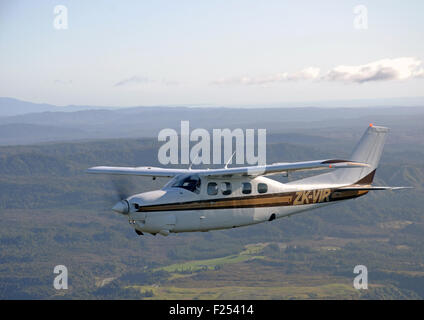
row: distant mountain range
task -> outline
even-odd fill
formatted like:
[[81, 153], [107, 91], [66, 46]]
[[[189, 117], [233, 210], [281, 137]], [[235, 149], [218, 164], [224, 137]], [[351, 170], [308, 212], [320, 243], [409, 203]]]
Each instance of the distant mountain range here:
[[77, 106], [71, 105], [63, 107], [58, 106], [44, 103], [35, 103], [29, 102], [7, 97], [0, 97], [0, 117], [21, 115], [24, 114], [46, 112], [61, 112], [85, 110], [94, 109], [103, 109], [108, 107], [82, 106]]
[[[330, 108], [337, 108], [378, 107], [424, 107], [424, 96], [422, 97], [409, 97], [401, 98], [379, 99], [366, 99], [344, 100], [321, 101], [307, 102], [288, 102], [275, 104], [257, 105], [249, 105], [231, 106], [230, 108], [238, 109], [240, 107], [247, 109], [270, 108], [303, 108], [307, 107]], [[8, 97], [0, 97], [0, 117], [21, 115], [30, 113], [51, 112], [72, 112], [84, 110], [129, 110], [133, 111], [139, 108], [145, 109], [150, 107], [144, 106], [123, 107], [105, 106], [77, 105], [60, 106], [44, 103], [35, 103], [14, 98]], [[209, 108], [206, 106], [197, 106], [203, 108]], [[152, 107], [156, 109], [159, 107]]]
[[243, 128], [266, 128], [270, 134], [305, 134], [315, 136], [318, 128], [321, 136], [326, 135], [331, 138], [331, 128], [338, 127], [344, 128], [347, 135], [357, 131], [362, 132], [363, 128], [371, 122], [392, 127], [394, 129], [400, 128], [407, 133], [410, 126], [421, 127], [424, 122], [424, 107], [372, 107], [350, 108], [296, 107], [273, 108], [197, 107], [169, 107], [164, 106], [152, 107], [128, 107], [124, 108], [91, 106], [70, 106], [62, 107], [46, 104], [37, 104], [10, 98], [0, 98], [0, 145], [29, 144], [44, 142], [78, 140], [114, 138], [126, 138], [157, 137], [159, 131], [165, 128], [172, 128], [179, 132], [181, 120], [190, 120], [190, 129], [203, 128], [210, 130], [214, 128]]

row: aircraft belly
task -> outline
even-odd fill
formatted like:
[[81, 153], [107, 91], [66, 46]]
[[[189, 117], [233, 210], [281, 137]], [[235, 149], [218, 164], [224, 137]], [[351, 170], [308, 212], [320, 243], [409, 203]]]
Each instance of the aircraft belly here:
[[171, 211], [151, 212], [147, 213], [145, 223], [139, 226], [140, 231], [153, 232], [159, 232], [162, 230], [167, 230], [171, 232], [184, 232], [203, 231], [225, 229], [255, 224], [288, 216], [334, 203], [335, 202], [326, 202], [324, 203], [316, 203], [291, 206], [278, 206], [264, 207], [242, 208], [211, 209], [201, 210], [187, 210]]
[[254, 208], [234, 208], [236, 209], [206, 210], [194, 210], [180, 211], [176, 213], [177, 222], [173, 232], [204, 231], [229, 228], [252, 224], [254, 223]]
[[148, 214], [143, 230], [149, 232], [157, 232], [166, 229], [172, 232], [182, 232], [203, 231], [225, 229], [255, 224], [267, 221], [271, 218], [272, 214], [275, 214], [275, 218], [280, 218], [327, 205], [332, 203], [320, 203], [318, 204], [313, 204], [297, 206], [290, 206], [251, 208], [242, 208], [214, 210], [186, 210], [175, 212], [170, 211], [158, 212]]
[[277, 212], [280, 207], [261, 207], [259, 208], [253, 208], [254, 212], [253, 216], [255, 223], [263, 222], [264, 221], [268, 221], [273, 213]]
[[288, 206], [278, 207], [275, 213], [276, 213], [276, 218], [280, 218], [293, 215], [305, 211], [314, 209], [332, 204], [334, 204], [334, 202], [329, 202], [325, 203], [321, 203], [307, 204], [296, 206]]

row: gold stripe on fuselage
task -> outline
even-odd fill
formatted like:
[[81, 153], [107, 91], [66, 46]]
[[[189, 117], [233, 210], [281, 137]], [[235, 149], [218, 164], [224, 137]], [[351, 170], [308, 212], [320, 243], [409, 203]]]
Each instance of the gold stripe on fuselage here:
[[355, 198], [367, 193], [363, 191], [345, 191], [330, 189], [314, 189], [295, 192], [279, 193], [259, 195], [228, 198], [211, 199], [185, 202], [166, 204], [159, 204], [155, 205], [141, 206], [138, 211], [141, 212], [164, 211], [199, 210], [216, 209], [253, 208], [258, 207], [290, 206], [299, 205], [314, 204]]

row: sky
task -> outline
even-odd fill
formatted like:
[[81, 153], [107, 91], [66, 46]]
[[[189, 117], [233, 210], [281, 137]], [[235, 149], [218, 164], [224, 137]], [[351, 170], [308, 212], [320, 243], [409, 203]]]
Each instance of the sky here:
[[60, 105], [136, 106], [141, 105], [214, 105], [221, 106], [252, 105], [364, 99], [380, 99], [424, 97], [424, 0], [398, 1], [384, 0], [364, 1], [345, 1], [219, 0], [210, 1], [158, 0], [119, 1], [47, 0], [0, 0], [0, 96]]

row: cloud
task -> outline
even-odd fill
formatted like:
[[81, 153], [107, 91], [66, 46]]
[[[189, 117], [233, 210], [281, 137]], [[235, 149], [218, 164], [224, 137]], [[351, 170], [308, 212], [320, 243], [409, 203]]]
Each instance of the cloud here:
[[403, 80], [424, 77], [424, 66], [422, 61], [413, 57], [402, 57], [391, 59], [383, 59], [366, 64], [353, 66], [343, 65], [337, 66], [320, 76], [320, 69], [316, 67], [309, 67], [293, 73], [282, 72], [267, 76], [257, 77], [250, 77], [246, 76], [242, 77], [227, 78], [223, 78], [212, 82], [212, 84], [219, 85], [232, 85], [236, 84], [243, 85], [260, 85], [265, 86], [270, 84], [295, 81], [306, 81], [310, 80], [321, 81], [329, 81], [349, 83], [362, 83], [375, 81]]
[[388, 59], [384, 59], [362, 65], [352, 66], [341, 65], [334, 68], [327, 73], [323, 78], [325, 80], [332, 81], [336, 81], [348, 83], [363, 83], [373, 81], [404, 80], [422, 77], [424, 76], [424, 69], [422, 61], [416, 58], [410, 57], [400, 57], [402, 58]]
[[260, 77], [250, 77], [228, 78], [224, 78], [217, 80], [211, 83], [218, 85], [232, 84], [255, 85], [266, 85], [274, 83], [291, 81], [310, 80], [316, 79], [319, 77], [320, 69], [313, 67], [309, 67], [294, 73], [289, 73], [285, 72], [281, 73], [277, 73], [272, 75]]
[[157, 79], [153, 79], [145, 77], [134, 76], [120, 81], [114, 84], [115, 87], [130, 85], [143, 84], [154, 84], [166, 86], [175, 86], [180, 85], [180, 82], [163, 78], [159, 80]]
[[134, 84], [149, 83], [150, 81], [149, 79], [145, 77], [134, 76], [120, 81], [114, 84], [115, 87], [120, 86], [128, 85], [130, 84]]

